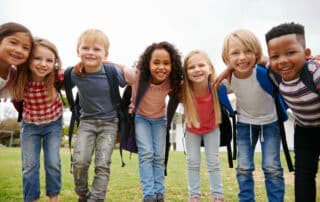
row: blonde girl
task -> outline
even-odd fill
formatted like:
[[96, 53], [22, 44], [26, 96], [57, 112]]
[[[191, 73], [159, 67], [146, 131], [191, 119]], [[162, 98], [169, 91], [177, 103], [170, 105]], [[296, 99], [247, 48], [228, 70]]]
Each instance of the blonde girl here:
[[38, 201], [40, 197], [40, 181], [39, 177], [40, 159], [40, 155], [41, 147], [43, 147], [46, 179], [46, 194], [49, 198], [49, 202], [56, 202], [61, 189], [61, 174], [60, 151], [62, 124], [62, 103], [55, 87], [55, 83], [58, 73], [61, 68], [61, 62], [55, 45], [45, 39], [36, 38], [34, 41], [34, 46], [29, 60], [27, 68], [18, 69], [16, 85], [12, 86], [11, 91], [12, 97], [17, 100], [23, 100], [23, 117], [21, 127], [21, 141], [22, 163], [23, 189], [24, 201], [29, 202], [34, 201]]
[[186, 119], [186, 131], [185, 140], [187, 155], [188, 177], [188, 182], [189, 202], [199, 202], [201, 197], [200, 186], [200, 174], [201, 152], [200, 153], [201, 141], [203, 140], [205, 149], [207, 169], [209, 176], [210, 182], [211, 202], [224, 201], [223, 193], [223, 189], [219, 159], [219, 153], [220, 135], [219, 124], [221, 121], [221, 115], [219, 101], [216, 86], [212, 86], [211, 84], [215, 76], [215, 70], [208, 56], [205, 52], [198, 50], [194, 50], [186, 56], [183, 67], [185, 76], [183, 86], [183, 102]]

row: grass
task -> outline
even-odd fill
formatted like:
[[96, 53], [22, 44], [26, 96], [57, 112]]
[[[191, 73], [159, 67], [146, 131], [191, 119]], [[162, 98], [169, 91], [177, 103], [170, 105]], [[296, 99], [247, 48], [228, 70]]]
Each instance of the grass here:
[[[111, 177], [108, 188], [107, 195], [107, 202], [137, 201], [141, 201], [141, 190], [139, 181], [137, 155], [133, 154], [131, 160], [129, 153], [125, 152], [124, 157], [126, 164], [122, 169], [119, 151], [115, 150], [112, 158]], [[1, 147], [0, 152], [0, 202], [11, 202], [22, 201], [22, 184], [21, 169], [20, 148], [7, 148]], [[187, 201], [188, 196], [187, 191], [187, 181], [186, 158], [183, 152], [170, 152], [168, 168], [168, 175], [165, 180], [166, 197], [166, 201], [170, 202], [181, 201]], [[74, 191], [73, 177], [70, 173], [70, 155], [68, 149], [63, 148], [61, 151], [62, 169], [62, 190], [60, 196], [60, 201], [64, 202], [72, 201], [76, 201], [77, 197]], [[220, 156], [224, 189], [225, 195], [229, 202], [238, 201], [237, 197], [238, 187], [235, 175], [235, 169], [228, 168], [227, 157], [225, 152], [221, 152]], [[260, 165], [261, 164], [260, 153], [256, 153], [255, 162], [256, 162], [255, 181], [256, 201], [260, 202], [267, 201], [266, 197], [263, 174]], [[209, 201], [210, 194], [208, 176], [206, 171], [204, 155], [202, 155], [201, 181], [202, 195], [203, 201]], [[282, 155], [282, 161], [285, 168], [285, 178], [286, 190], [285, 201], [294, 202], [293, 185], [293, 173], [288, 173], [284, 158]], [[48, 200], [45, 194], [45, 189], [43, 163], [42, 159], [41, 172], [41, 195], [40, 202]], [[89, 184], [92, 182], [93, 170], [93, 166], [91, 166]], [[318, 194], [317, 201], [320, 201], [319, 178], [318, 176]]]

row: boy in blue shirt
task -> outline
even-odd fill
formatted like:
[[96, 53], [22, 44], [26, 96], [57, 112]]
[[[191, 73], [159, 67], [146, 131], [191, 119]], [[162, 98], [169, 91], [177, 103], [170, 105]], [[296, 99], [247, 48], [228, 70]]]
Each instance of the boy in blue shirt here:
[[[112, 104], [110, 93], [111, 90], [107, 79], [105, 69], [103, 68], [103, 61], [108, 57], [109, 42], [108, 38], [102, 31], [94, 29], [88, 29], [81, 34], [78, 40], [77, 48], [77, 52], [80, 58], [85, 73], [81, 76], [76, 75], [72, 70], [71, 75], [71, 83], [78, 88], [79, 98], [79, 102], [81, 110], [80, 124], [78, 128], [73, 157], [73, 170], [75, 187], [75, 191], [79, 196], [79, 202], [83, 202], [104, 201], [109, 180], [110, 174], [111, 155], [115, 144], [118, 127], [118, 119], [116, 106]], [[91, 191], [89, 191], [88, 184], [88, 171], [93, 153], [95, 153], [95, 163], [94, 176]], [[124, 87], [126, 83], [122, 72], [116, 67], [117, 77], [120, 86]]]

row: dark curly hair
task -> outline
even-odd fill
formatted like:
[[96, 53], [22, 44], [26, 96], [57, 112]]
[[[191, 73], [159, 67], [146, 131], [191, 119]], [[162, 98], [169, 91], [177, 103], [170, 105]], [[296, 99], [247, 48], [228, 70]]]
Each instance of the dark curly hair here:
[[171, 44], [168, 42], [165, 41], [157, 43], [152, 43], [151, 45], [147, 47], [140, 57], [136, 67], [140, 72], [139, 84], [142, 83], [149, 82], [151, 78], [151, 74], [149, 65], [150, 63], [152, 53], [157, 49], [165, 49], [169, 53], [172, 65], [171, 67], [170, 80], [170, 84], [173, 91], [180, 90], [181, 88], [181, 82], [183, 79], [183, 72], [182, 65], [181, 56], [178, 50]]
[[292, 22], [290, 23], [284, 23], [274, 27], [267, 32], [265, 36], [266, 42], [268, 45], [268, 42], [272, 39], [286, 35], [292, 34], [296, 34], [298, 40], [305, 49], [305, 35], [304, 26], [300, 24]]

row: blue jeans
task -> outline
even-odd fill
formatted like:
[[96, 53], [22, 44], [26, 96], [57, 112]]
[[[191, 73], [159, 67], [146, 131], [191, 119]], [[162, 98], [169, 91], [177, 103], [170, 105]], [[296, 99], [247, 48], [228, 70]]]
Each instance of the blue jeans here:
[[281, 138], [279, 132], [278, 122], [262, 125], [252, 125], [237, 122], [237, 137], [238, 157], [237, 178], [240, 191], [238, 195], [239, 201], [244, 202], [251, 202], [255, 201], [254, 188], [254, 181], [252, 173], [255, 169], [254, 160], [254, 152], [257, 141], [260, 137], [262, 156], [262, 167], [265, 178], [265, 183], [268, 200], [271, 202], [280, 202], [284, 201], [284, 196], [285, 188], [284, 184], [283, 171], [280, 160], [280, 148]]
[[139, 162], [139, 166], [140, 182], [142, 187], [143, 197], [145, 199], [154, 198], [158, 195], [164, 195], [164, 172], [165, 166], [164, 162], [165, 158], [166, 131], [166, 119], [163, 117], [154, 119], [145, 117], [141, 115], [137, 114], [135, 117], [135, 122], [136, 142], [138, 149]]
[[220, 167], [219, 156], [220, 132], [219, 128], [218, 128], [208, 133], [203, 135], [199, 135], [186, 131], [186, 135], [185, 139], [187, 155], [188, 175], [188, 189], [189, 195], [201, 195], [200, 188], [200, 170], [201, 158], [200, 147], [202, 138], [203, 138], [205, 150], [206, 158], [206, 163], [210, 181], [210, 187], [211, 195], [219, 196], [223, 196], [223, 190]]
[[81, 196], [85, 196], [89, 191], [88, 184], [88, 173], [89, 167], [91, 163], [91, 158], [94, 152], [95, 153], [94, 166], [94, 174], [91, 191], [90, 192], [90, 200], [88, 201], [104, 200], [106, 196], [107, 187], [109, 180], [110, 176], [110, 172], [111, 158], [115, 143], [117, 134], [118, 126], [118, 118], [112, 118], [108, 120], [81, 119], [77, 134], [73, 156], [73, 171], [75, 187], [75, 192]]
[[50, 197], [55, 196], [59, 194], [61, 189], [61, 172], [60, 151], [62, 128], [62, 118], [59, 119], [50, 123], [38, 125], [22, 122], [21, 133], [21, 144], [22, 166], [23, 188], [24, 201], [28, 202], [33, 201], [39, 199], [40, 195], [40, 179], [39, 175], [40, 161], [40, 156], [41, 148], [43, 145], [44, 159], [44, 163], [46, 178], [46, 195]]

